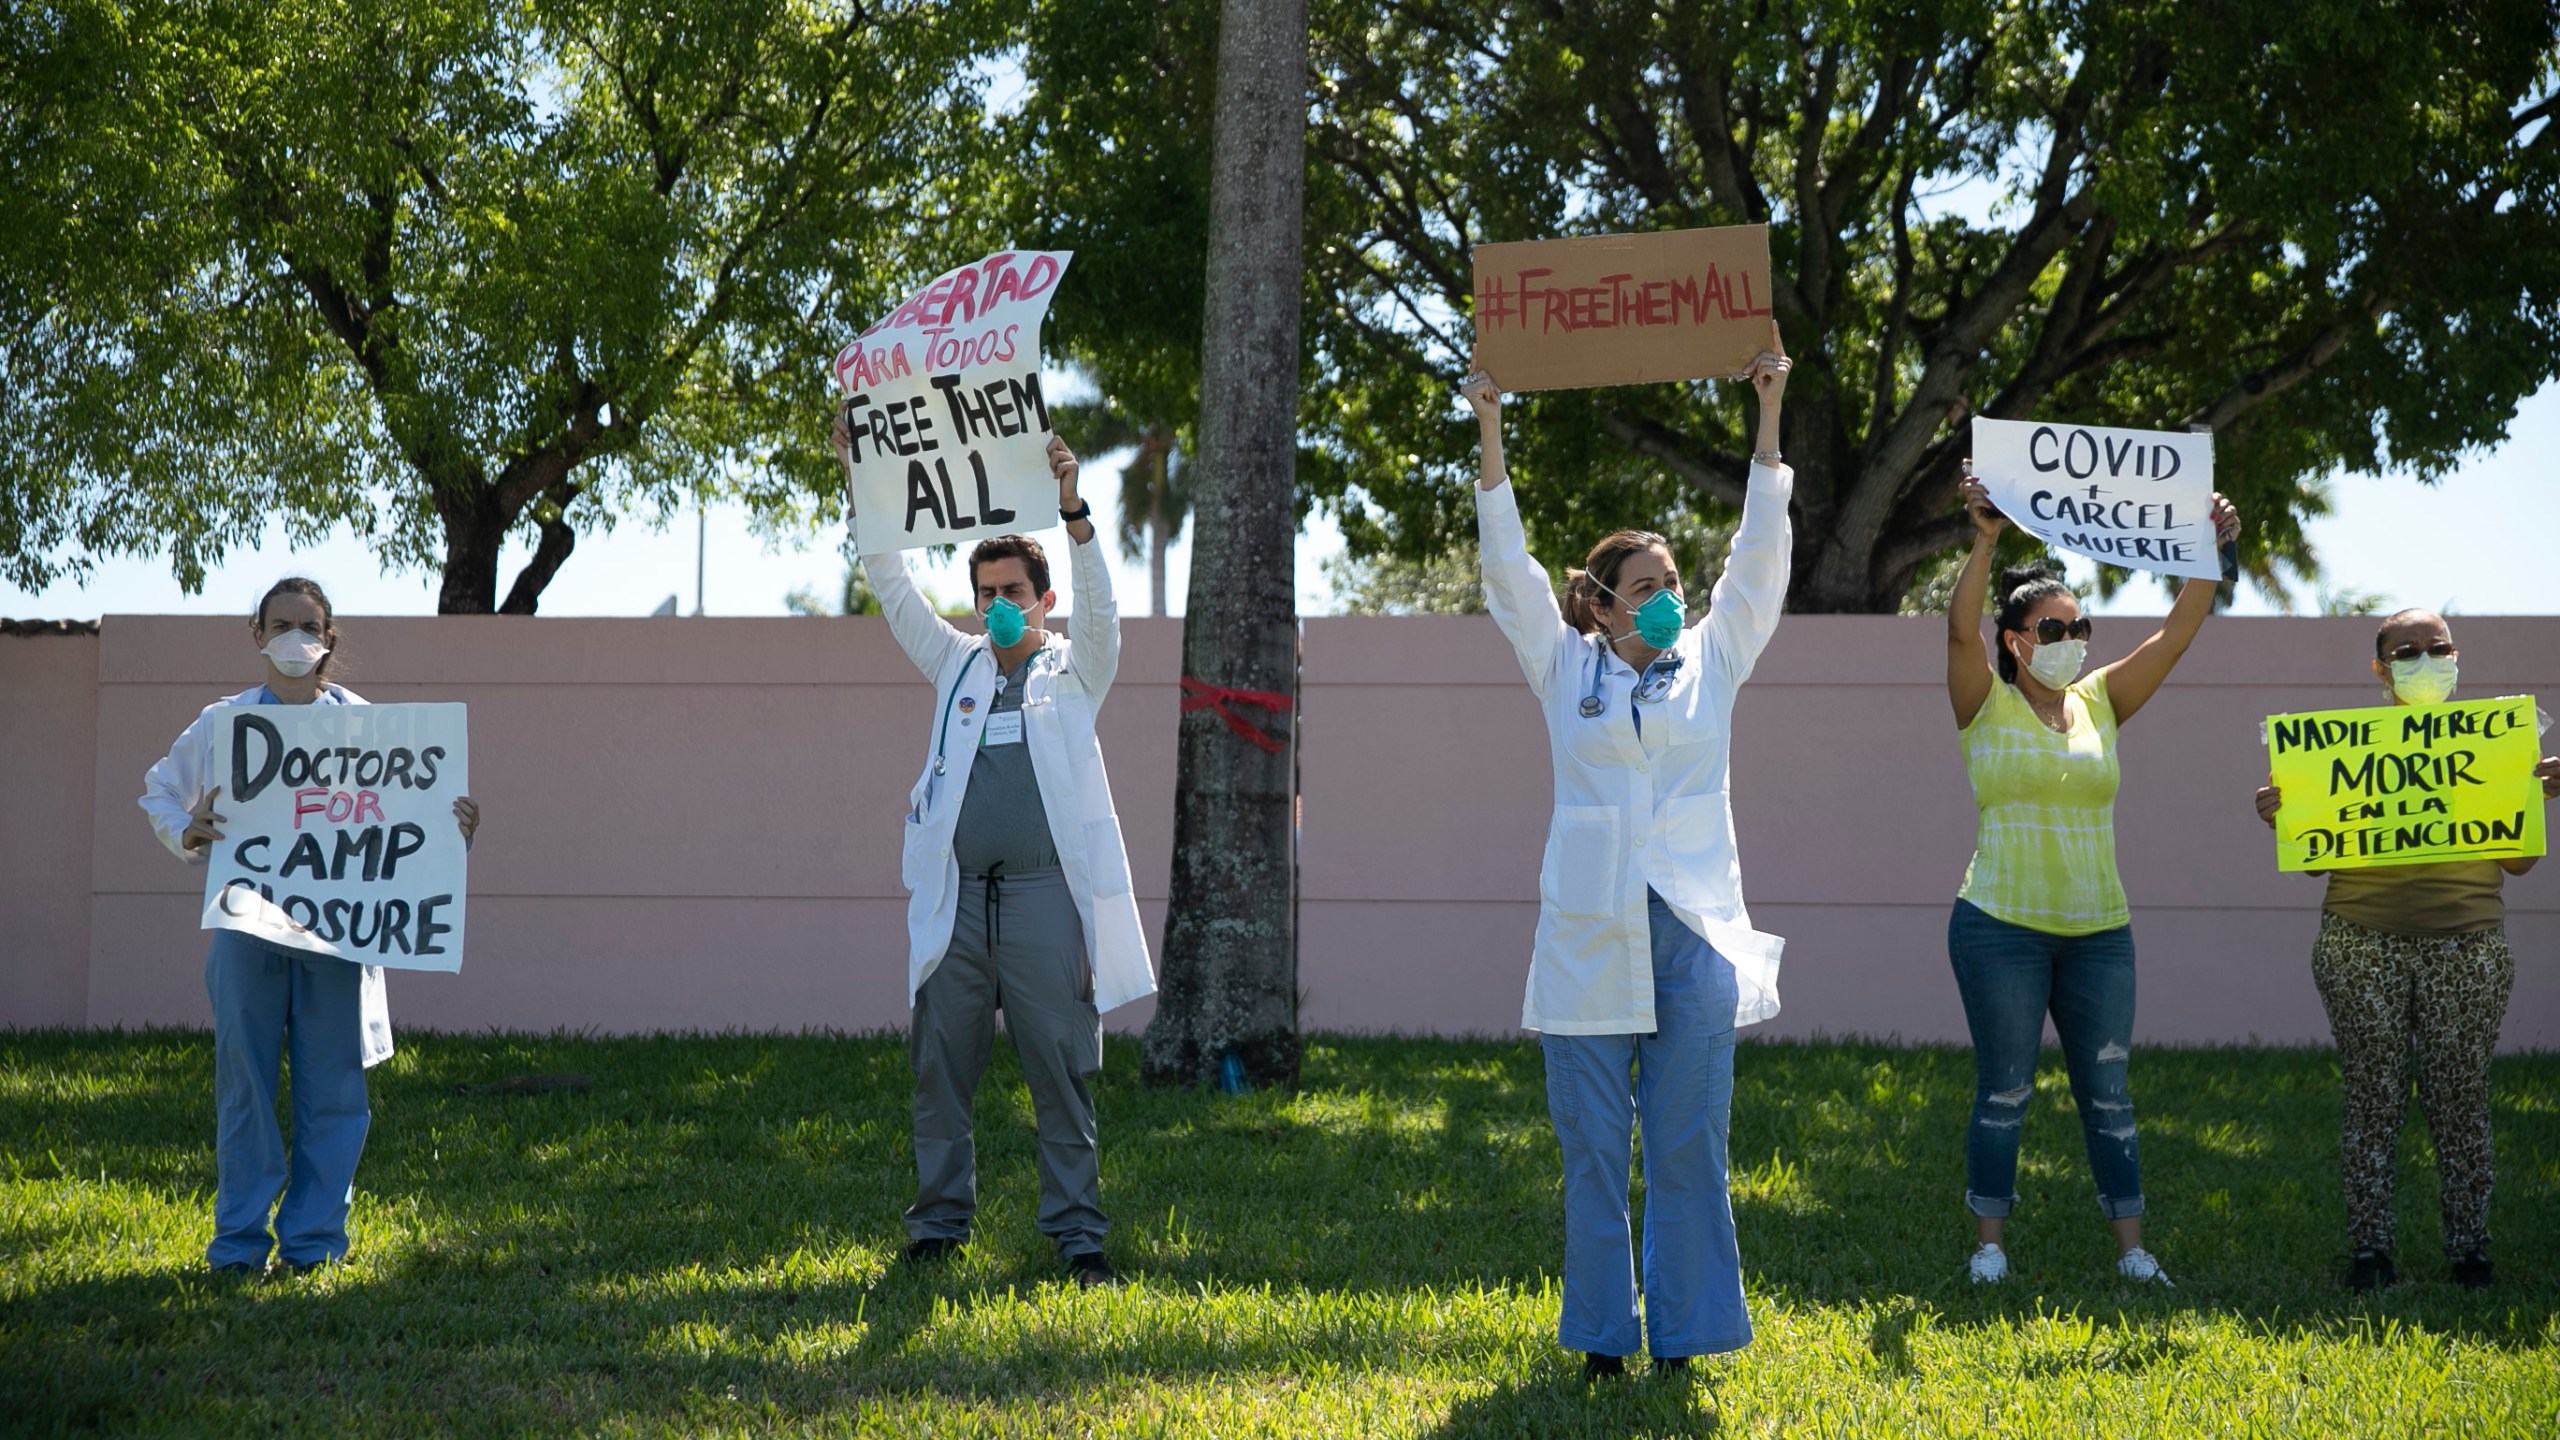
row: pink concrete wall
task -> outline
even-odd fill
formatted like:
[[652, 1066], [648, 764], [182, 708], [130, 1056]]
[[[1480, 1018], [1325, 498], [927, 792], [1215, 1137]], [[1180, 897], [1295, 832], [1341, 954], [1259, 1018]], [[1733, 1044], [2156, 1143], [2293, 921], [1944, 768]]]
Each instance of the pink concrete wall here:
[[[903, 899], [896, 878], [897, 817], [928, 740], [931, 698], [877, 620], [346, 619], [348, 682], [375, 700], [458, 699], [473, 706], [474, 790], [489, 817], [473, 862], [472, 951], [461, 976], [395, 975], [395, 1019], [433, 1028], [712, 1029], [882, 1028], [904, 1024]], [[1306, 636], [1301, 984], [1310, 1028], [1505, 1033], [1516, 1028], [1549, 792], [1541, 724], [1506, 645], [1483, 617], [1310, 620]], [[1746, 889], [1759, 925], [1789, 937], [1782, 1015], [1759, 1033], [1963, 1038], [1943, 941], [1947, 909], [1971, 848], [1973, 814], [1943, 690], [1940, 621], [1878, 617], [1790, 617], [1744, 693], [1737, 718], [1734, 792]], [[1, 1025], [205, 1023], [194, 872], [161, 851], [133, 803], [143, 771], [206, 700], [249, 683], [237, 621], [115, 616], [100, 637], [0, 639], [0, 757], [14, 801], [0, 817]], [[2263, 766], [2254, 722], [2269, 711], [2369, 703], [2370, 620], [2218, 620], [2125, 737], [2119, 844], [2143, 968], [2140, 1035], [2156, 1042], [2319, 1041], [2327, 1032], [2306, 967], [2319, 883], [2278, 874], [2248, 798]], [[1159, 937], [1169, 864], [1180, 623], [1132, 619], [1102, 731], [1145, 917]], [[2519, 975], [2503, 1038], [2510, 1049], [2560, 1047], [2560, 861], [2508, 884]], [[2560, 693], [2560, 619], [2463, 619], [2465, 693]], [[2101, 620], [2093, 657], [2123, 654], [2153, 622]], [[1144, 1002], [1113, 1015], [1115, 1029], [1143, 1026]]]
[[90, 781], [95, 746], [101, 637], [94, 634], [0, 636], [0, 1026], [78, 1026], [87, 1022], [88, 999], [90, 848], [96, 806]]
[[[1310, 1027], [1508, 1032], [1517, 1022], [1550, 789], [1543, 729], [1508, 647], [1490, 622], [1469, 616], [1388, 621], [1319, 618], [1306, 627], [1301, 983]], [[1756, 924], [1789, 940], [1780, 980], [1784, 1009], [1759, 1035], [1857, 1034], [1960, 1042], [1966, 1033], [1944, 946], [1947, 914], [1973, 848], [1974, 812], [1944, 688], [1943, 620], [1923, 618], [1797, 616], [1786, 619], [1736, 707], [1733, 794], [1745, 890]], [[2141, 980], [2137, 1035], [2152, 1042], [2324, 1042], [2328, 1029], [2307, 969], [2321, 882], [2279, 874], [2250, 798], [2265, 768], [2256, 723], [2266, 713], [2382, 703], [2369, 671], [2371, 619], [2219, 619], [2211, 622], [2163, 691], [2124, 731], [2118, 855], [2134, 911]], [[2507, 884], [2518, 976], [2502, 1039], [2508, 1048], [2560, 1047], [2560, 861]], [[2560, 620], [2460, 618], [2467, 695], [2532, 692], [2560, 707]], [[2151, 632], [2156, 620], [2099, 619], [2091, 662], [2116, 659]]]

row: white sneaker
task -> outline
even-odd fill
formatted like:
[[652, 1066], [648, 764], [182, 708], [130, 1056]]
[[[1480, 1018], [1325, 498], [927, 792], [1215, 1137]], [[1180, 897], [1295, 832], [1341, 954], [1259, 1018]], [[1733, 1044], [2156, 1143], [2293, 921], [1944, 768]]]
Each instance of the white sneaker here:
[[1983, 1243], [1975, 1250], [1970, 1258], [1968, 1268], [1970, 1280], [1977, 1284], [1996, 1283], [2006, 1278], [2009, 1266], [2001, 1246], [1991, 1243]]
[[2136, 1247], [2122, 1253], [2117, 1266], [2120, 1275], [2137, 1283], [2144, 1284], [2155, 1283], [2164, 1288], [2175, 1288], [2158, 1260], [2145, 1249]]

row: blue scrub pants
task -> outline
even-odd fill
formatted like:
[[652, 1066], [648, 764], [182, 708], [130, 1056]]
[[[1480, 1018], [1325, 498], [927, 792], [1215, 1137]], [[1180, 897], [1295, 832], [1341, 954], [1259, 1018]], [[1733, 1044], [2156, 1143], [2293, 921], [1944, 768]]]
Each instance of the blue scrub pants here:
[[[215, 930], [205, 976], [214, 1017], [217, 1183], [214, 1238], [206, 1250], [208, 1264], [264, 1266], [272, 1246], [288, 1264], [307, 1265], [343, 1257], [349, 1245], [346, 1227], [355, 1173], [369, 1126], [360, 1026], [362, 968], [354, 962], [273, 946], [235, 931]], [[280, 1064], [290, 1055], [293, 1131], [289, 1165], [276, 1107]], [[276, 1206], [271, 1240], [269, 1208]]]
[[1649, 892], [1651, 950], [1657, 1030], [1649, 1034], [1542, 1035], [1550, 1112], [1563, 1156], [1566, 1248], [1559, 1340], [1570, 1349], [1621, 1357], [1640, 1349], [1647, 1327], [1640, 1322], [1629, 1218], [1630, 1158], [1636, 1120], [1642, 1117], [1644, 1192], [1642, 1287], [1652, 1356], [1664, 1359], [1739, 1350], [1751, 1341], [1729, 1193], [1727, 1135], [1732, 1086], [1737, 989], [1732, 965]]

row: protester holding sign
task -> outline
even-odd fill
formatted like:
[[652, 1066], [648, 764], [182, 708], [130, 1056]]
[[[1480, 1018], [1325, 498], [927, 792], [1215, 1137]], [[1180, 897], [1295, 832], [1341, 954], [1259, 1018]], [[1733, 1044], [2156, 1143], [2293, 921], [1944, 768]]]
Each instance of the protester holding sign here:
[[[267, 1266], [271, 1249], [289, 1274], [343, 1257], [354, 1175], [370, 1122], [364, 1070], [392, 1053], [381, 968], [267, 942], [239, 929], [215, 929], [205, 976], [214, 1021], [217, 1177], [215, 1231], [206, 1258], [216, 1273], [255, 1274]], [[267, 663], [264, 683], [209, 705], [147, 773], [141, 803], [162, 843], [190, 864], [205, 864], [223, 834], [216, 722], [232, 707], [259, 705], [362, 705], [368, 702], [327, 678], [339, 641], [329, 600], [317, 582], [297, 577], [278, 581], [259, 602], [250, 636]], [[293, 1129], [289, 1158], [275, 1115], [280, 1066], [290, 1059]], [[475, 802], [460, 796], [450, 808], [467, 844], [480, 820]]]
[[[1540, 873], [1540, 912], [1521, 1024], [1541, 1033], [1551, 1117], [1563, 1153], [1566, 1235], [1560, 1343], [1585, 1352], [1586, 1376], [1620, 1375], [1624, 1357], [1646, 1342], [1657, 1368], [1683, 1368], [1690, 1357], [1739, 1349], [1751, 1341], [1729, 1193], [1727, 1138], [1736, 1027], [1774, 1016], [1780, 939], [1753, 929], [1743, 900], [1728, 789], [1733, 701], [1779, 621], [1790, 572], [1790, 472], [1776, 449], [1788, 359], [1763, 351], [1745, 372], [1758, 393], [1760, 447], [1749, 470], [1744, 513], [1704, 622], [1690, 626], [1678, 566], [1666, 541], [1650, 532], [1620, 531], [1597, 544], [1559, 602], [1543, 567], [1529, 555], [1516, 499], [1504, 466], [1497, 381], [1480, 369], [1462, 387], [1479, 420], [1482, 458], [1477, 504], [1486, 598], [1541, 705], [1550, 738], [1556, 805]], [[1630, 1244], [1628, 1193], [1631, 1142], [1640, 1116], [1646, 1192], [1641, 1321]]]
[[[2504, 930], [2503, 881], [2532, 869], [2534, 856], [2341, 868], [2331, 871], [2311, 964], [2338, 1050], [2343, 1092], [2341, 1164], [2352, 1251], [2347, 1284], [2359, 1293], [2394, 1283], [2396, 1164], [2415, 1051], [2416, 1085], [2441, 1174], [2444, 1246], [2454, 1280], [2468, 1288], [2487, 1288], [2493, 1281], [2487, 1220], [2494, 1173], [2489, 1075], [2515, 969]], [[2450, 700], [2458, 675], [2458, 651], [2443, 617], [2415, 608], [2388, 617], [2377, 632], [2373, 669], [2394, 705], [2434, 706]], [[2560, 793], [2560, 757], [2544, 756], [2532, 771], [2546, 800]], [[2258, 814], [2272, 829], [2285, 802], [2272, 780], [2255, 794]]]
[[[1090, 1287], [1116, 1279], [1102, 1249], [1109, 1222], [1100, 1208], [1095, 1106], [1089, 1083], [1102, 1064], [1100, 1014], [1154, 992], [1153, 976], [1094, 720], [1116, 674], [1119, 634], [1109, 567], [1078, 489], [1078, 460], [1054, 435], [1046, 451], [1071, 544], [1078, 607], [1073, 641], [1043, 628], [1056, 599], [1042, 546], [1023, 534], [982, 539], [970, 554], [971, 581], [986, 633], [968, 636], [941, 619], [912, 583], [901, 550], [911, 543], [900, 522], [856, 518], [856, 549], [895, 637], [935, 689], [935, 728], [904, 826], [902, 877], [909, 890], [913, 1138], [920, 1192], [905, 1215], [910, 1263], [945, 1259], [966, 1245], [977, 1206], [972, 1106], [1001, 1007], [1032, 1096], [1040, 1143], [1040, 1231], [1055, 1242], [1073, 1280]], [[834, 445], [850, 465], [851, 440], [840, 417]]]
[[[2129, 912], [2115, 863], [2113, 806], [2118, 786], [2117, 731], [2153, 697], [2212, 610], [2215, 582], [2189, 578], [2163, 627], [2119, 661], [2083, 674], [2089, 623], [2072, 592], [2042, 562], [2004, 573], [1996, 594], [1996, 659], [1985, 654], [1981, 624], [1995, 543], [2005, 520], [1978, 479], [1967, 478], [1962, 491], [1976, 534], [1951, 599], [1948, 623], [1948, 687], [1980, 816], [1978, 843], [1950, 917], [1949, 948], [1976, 1054], [1977, 1094], [1969, 1127], [1966, 1200], [1977, 1229], [1968, 1272], [1977, 1284], [2006, 1278], [2005, 1225], [2015, 1205], [2017, 1154], [2048, 1012], [2058, 1032], [2103, 1212], [2120, 1246], [2119, 1273], [2138, 1282], [2169, 1283], [2158, 1262], [2141, 1244], [2144, 1200], [2127, 1074], [2134, 1007], [2134, 952]], [[2226, 544], [2238, 534], [2238, 515], [2218, 493], [2210, 499], [2213, 533]]]

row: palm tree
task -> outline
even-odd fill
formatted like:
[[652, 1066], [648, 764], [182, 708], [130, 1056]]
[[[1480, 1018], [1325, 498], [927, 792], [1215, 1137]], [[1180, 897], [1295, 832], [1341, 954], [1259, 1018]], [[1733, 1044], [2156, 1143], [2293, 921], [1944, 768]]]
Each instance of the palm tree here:
[[1178, 432], [1170, 424], [1132, 419], [1106, 392], [1094, 399], [1051, 406], [1054, 428], [1079, 454], [1096, 455], [1131, 447], [1136, 454], [1120, 472], [1119, 539], [1124, 554], [1131, 559], [1145, 558], [1149, 566], [1151, 615], [1162, 616], [1168, 612], [1166, 552], [1188, 522], [1191, 500]]

